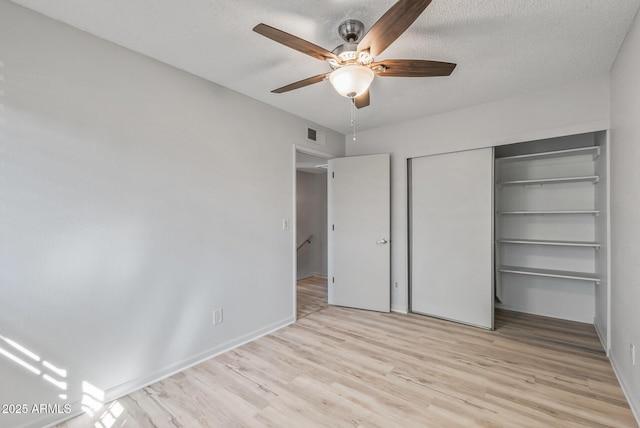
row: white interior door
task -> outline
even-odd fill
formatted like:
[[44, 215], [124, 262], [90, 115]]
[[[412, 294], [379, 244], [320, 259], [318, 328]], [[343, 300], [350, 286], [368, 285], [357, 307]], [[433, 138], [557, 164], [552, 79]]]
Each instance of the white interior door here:
[[493, 152], [493, 148], [488, 148], [411, 159], [411, 184], [410, 201], [411, 228], [410, 235], [411, 263], [411, 308], [413, 312], [430, 315], [486, 328], [493, 328]]
[[339, 158], [329, 160], [328, 180], [329, 234], [329, 304], [386, 312], [390, 309], [390, 158], [388, 154]]

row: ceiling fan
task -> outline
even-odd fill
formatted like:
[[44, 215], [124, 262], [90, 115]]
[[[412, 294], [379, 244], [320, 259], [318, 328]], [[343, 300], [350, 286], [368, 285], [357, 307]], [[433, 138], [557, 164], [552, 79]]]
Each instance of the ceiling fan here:
[[422, 77], [449, 76], [457, 65], [453, 63], [426, 60], [394, 59], [375, 61], [375, 57], [379, 55], [397, 39], [423, 12], [432, 0], [399, 0], [374, 24], [364, 36], [364, 24], [356, 20], [348, 20], [339, 25], [338, 31], [345, 43], [339, 46], [331, 52], [303, 39], [262, 23], [254, 27], [253, 31], [293, 49], [328, 63], [332, 71], [298, 81], [271, 91], [275, 93], [283, 93], [323, 81], [328, 78], [338, 93], [353, 100], [357, 108], [367, 107], [370, 103], [369, 87], [375, 76], [386, 77]]

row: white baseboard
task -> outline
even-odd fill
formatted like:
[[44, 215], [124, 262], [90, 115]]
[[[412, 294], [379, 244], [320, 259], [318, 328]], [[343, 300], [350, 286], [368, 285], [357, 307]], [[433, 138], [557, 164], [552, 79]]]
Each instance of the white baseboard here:
[[640, 427], [640, 396], [634, 395], [639, 393], [637, 391], [633, 391], [631, 387], [627, 385], [624, 379], [620, 374], [619, 365], [616, 360], [615, 356], [612, 351], [609, 359], [613, 368], [614, 372], [623, 391], [634, 416], [636, 420], [636, 422]]
[[298, 275], [297, 280], [308, 279], [306, 278], [314, 277], [327, 278], [327, 274], [325, 273], [312, 272], [308, 272], [308, 273]]
[[397, 305], [392, 305], [390, 311], [391, 309], [391, 312], [406, 314], [408, 314], [408, 308], [407, 306]]
[[171, 376], [188, 368], [228, 351], [266, 335], [295, 322], [295, 317], [288, 318], [234, 339], [181, 361], [173, 364], [151, 375], [139, 378], [116, 386], [108, 389], [105, 393], [105, 401], [108, 402], [127, 395], [142, 388]]
[[[105, 403], [111, 402], [145, 387], [174, 375], [200, 363], [280, 329], [294, 323], [296, 318], [292, 316], [265, 327], [239, 337], [173, 364], [152, 374], [135, 379], [110, 388], [105, 391]], [[64, 421], [83, 413], [81, 412], [74, 412], [71, 414], [66, 414], [60, 419], [46, 425], [41, 422], [34, 422], [24, 426], [24, 428], [47, 427], [52, 427]], [[71, 404], [74, 410], [80, 408], [80, 402]]]

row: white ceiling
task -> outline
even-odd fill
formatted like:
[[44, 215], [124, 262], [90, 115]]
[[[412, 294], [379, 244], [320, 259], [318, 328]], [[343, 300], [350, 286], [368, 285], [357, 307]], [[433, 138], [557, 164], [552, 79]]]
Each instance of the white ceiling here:
[[[458, 63], [451, 77], [427, 78], [376, 78], [371, 87], [371, 105], [357, 112], [357, 129], [363, 130], [512, 96], [516, 94], [608, 72], [640, 4], [640, 0], [434, 0], [421, 17], [377, 59], [428, 59]], [[251, 29], [260, 22], [273, 26], [331, 50], [342, 42], [337, 32], [338, 25], [346, 19], [359, 19], [368, 28], [394, 4], [394, 0], [231, 0], [227, 1], [213, 0], [12, 0], [17, 3], [83, 30], [342, 133], [350, 133], [350, 102], [336, 93], [327, 81], [284, 94], [271, 94], [271, 90], [302, 79], [329, 71], [328, 65], [254, 33]]]

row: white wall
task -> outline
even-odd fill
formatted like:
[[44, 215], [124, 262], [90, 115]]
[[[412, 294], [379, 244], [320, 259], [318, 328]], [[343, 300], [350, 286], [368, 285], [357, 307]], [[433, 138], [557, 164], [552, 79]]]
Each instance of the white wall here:
[[[640, 19], [637, 15], [611, 71], [611, 113], [612, 129], [610, 142], [611, 192], [611, 313], [611, 346], [610, 357], [640, 424], [640, 264], [640, 203], [637, 198], [640, 193]], [[631, 365], [630, 343], [636, 344], [636, 366]]]
[[376, 153], [391, 153], [392, 165], [392, 283], [398, 282], [398, 288], [392, 288], [392, 310], [407, 311], [407, 159], [419, 156], [527, 141], [608, 129], [609, 125], [608, 76], [602, 76], [495, 102], [381, 128], [358, 132], [358, 140], [354, 143], [347, 135], [346, 140], [348, 156]]
[[[57, 397], [61, 390], [0, 354], [0, 403], [78, 403], [84, 380], [107, 392], [107, 398], [119, 396], [201, 359], [293, 321], [293, 230], [282, 231], [282, 218], [294, 219], [292, 146], [305, 146], [305, 121], [268, 106], [9, 3], [0, 0], [0, 105], [2, 136], [0, 148], [0, 333], [67, 371], [68, 401]], [[0, 426], [41, 426], [64, 415], [0, 416]], [[326, 129], [326, 151], [338, 155], [344, 154], [344, 136]], [[224, 324], [212, 326], [213, 308], [224, 308]], [[0, 348], [31, 360], [2, 339]], [[31, 364], [49, 374], [39, 361]]]
[[311, 244], [307, 244], [298, 251], [297, 258], [297, 278], [304, 278], [314, 275], [327, 276], [327, 173], [314, 174], [301, 171], [297, 171], [296, 191], [297, 195], [297, 237], [296, 241], [298, 245], [312, 235]]

